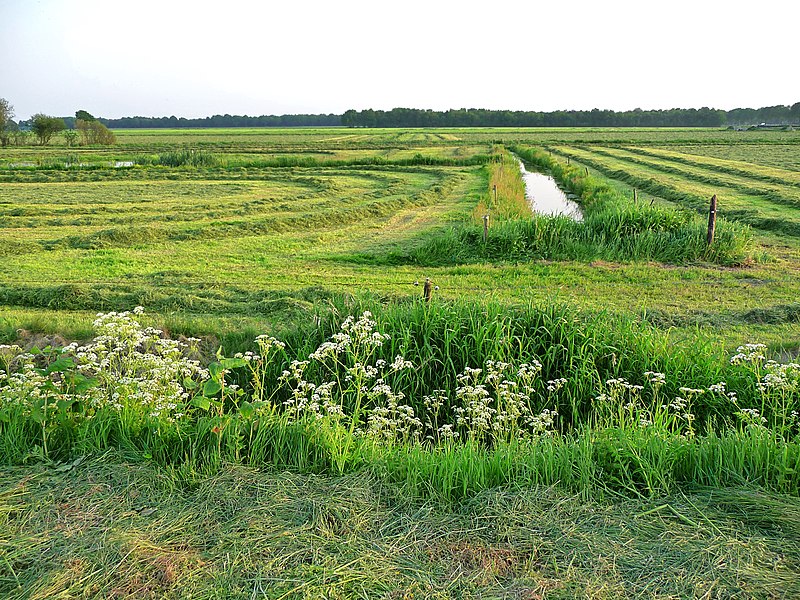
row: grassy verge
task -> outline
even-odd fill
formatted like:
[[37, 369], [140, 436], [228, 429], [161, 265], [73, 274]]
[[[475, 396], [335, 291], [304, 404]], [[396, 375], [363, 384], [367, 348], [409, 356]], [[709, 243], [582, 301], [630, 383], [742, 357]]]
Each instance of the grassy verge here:
[[21, 349], [2, 347], [5, 369], [0, 387], [0, 459], [10, 465], [32, 460], [69, 460], [78, 455], [116, 449], [187, 473], [215, 471], [225, 461], [319, 473], [342, 473], [369, 466], [418, 493], [451, 502], [515, 480], [530, 485], [557, 485], [588, 497], [668, 494], [681, 486], [747, 484], [796, 495], [800, 489], [800, 446], [797, 441], [800, 369], [795, 363], [766, 362], [765, 346], [743, 347], [732, 362], [699, 345], [676, 346], [669, 337], [648, 326], [620, 319], [590, 317], [562, 307], [516, 309], [471, 303], [399, 304], [381, 308], [368, 301], [343, 299], [308, 324], [286, 332], [282, 342], [262, 335], [252, 351], [226, 358], [221, 350], [206, 366], [181, 353], [193, 346], [162, 338], [162, 333], [141, 327], [133, 314], [108, 314], [97, 320], [98, 337], [90, 344], [19, 355]]

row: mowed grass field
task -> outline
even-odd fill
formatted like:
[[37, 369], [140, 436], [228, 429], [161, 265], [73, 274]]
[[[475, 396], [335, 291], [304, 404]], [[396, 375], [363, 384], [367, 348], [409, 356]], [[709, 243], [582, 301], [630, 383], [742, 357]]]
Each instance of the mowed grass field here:
[[[198, 332], [211, 332], [215, 322], [235, 313], [245, 325], [264, 328], [270, 326], [270, 305], [281, 307], [329, 292], [368, 292], [387, 298], [420, 294], [414, 283], [431, 277], [440, 297], [493, 299], [508, 302], [563, 302], [590, 311], [602, 310], [637, 316], [693, 334], [696, 326], [710, 326], [704, 334], [730, 348], [756, 338], [791, 351], [800, 343], [794, 323], [782, 318], [797, 313], [800, 219], [798, 172], [792, 157], [800, 138], [795, 132], [742, 132], [707, 130], [352, 130], [334, 129], [282, 130], [134, 130], [117, 132], [119, 143], [112, 148], [9, 148], [0, 153], [0, 224], [0, 291], [5, 339], [16, 329], [61, 329], [79, 335], [93, 312], [141, 304], [169, 319], [197, 323]], [[471, 221], [473, 208], [489, 194], [485, 164], [498, 144], [540, 147], [583, 164], [630, 194], [636, 186], [643, 199], [703, 212], [711, 195], [718, 194], [721, 216], [752, 226], [758, 246], [753, 263], [730, 269], [704, 264], [670, 265], [629, 262], [524, 260], [432, 267], [407, 263], [374, 265], [384, 255], [410, 252], [430, 241], [440, 230]], [[169, 167], [158, 163], [162, 154], [186, 149], [213, 156], [214, 165]], [[138, 166], [113, 168], [131, 162]]]
[[[512, 598], [800, 598], [800, 215], [800, 133], [683, 129], [455, 129], [451, 130], [233, 129], [117, 131], [117, 146], [90, 148], [5, 148], [0, 157], [0, 598], [305, 598], [309, 599]], [[583, 202], [584, 224], [529, 215], [516, 162], [509, 150], [556, 175]], [[719, 197], [718, 254], [704, 247], [707, 204], [712, 195]], [[427, 278], [435, 286], [431, 303], [421, 300]], [[489, 240], [483, 241], [483, 215], [489, 213]]]

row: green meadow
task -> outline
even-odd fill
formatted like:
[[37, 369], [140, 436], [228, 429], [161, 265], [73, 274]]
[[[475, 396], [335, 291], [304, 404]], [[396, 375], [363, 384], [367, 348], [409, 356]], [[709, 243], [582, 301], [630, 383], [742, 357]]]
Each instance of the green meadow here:
[[[798, 140], [792, 132], [737, 132], [710, 130], [340, 130], [233, 130], [132, 130], [119, 132], [116, 147], [8, 149], [0, 154], [0, 179], [3, 183], [0, 298], [9, 311], [3, 320], [5, 331], [64, 327], [65, 334], [80, 334], [79, 311], [111, 310], [143, 304], [164, 318], [202, 324], [234, 312], [266, 328], [271, 318], [253, 298], [301, 298], [310, 289], [398, 298], [420, 295], [412, 284], [429, 276], [439, 287], [437, 296], [519, 302], [561, 302], [583, 309], [657, 319], [679, 325], [678, 336], [706, 325], [706, 338], [729, 349], [755, 339], [768, 341], [776, 350], [796, 348], [800, 340], [783, 322], [766, 329], [753, 312], [786, 313], [797, 298], [797, 172], [783, 158]], [[718, 194], [721, 218], [753, 228], [752, 261], [725, 270], [703, 261], [646, 261], [594, 253], [548, 253], [436, 264], [415, 252], [431, 245], [442, 232], [473, 224], [475, 207], [489, 198], [487, 166], [502, 145], [545, 149], [589, 167], [594, 175], [610, 178], [623, 196], [636, 187], [643, 201], [703, 213], [712, 194]], [[180, 152], [187, 153], [185, 165], [162, 166]], [[715, 157], [720, 150], [739, 153], [736, 160]], [[688, 143], [704, 145], [676, 152]], [[197, 166], [199, 156], [212, 162]]]
[[[68, 148], [62, 145], [0, 149], [0, 581], [0, 596], [12, 598], [479, 598], [792, 598], [800, 594], [800, 132], [700, 129], [319, 129], [117, 130], [115, 146]], [[526, 199], [517, 157], [530, 169], [548, 173], [582, 206], [583, 221], [537, 215]], [[709, 200], [719, 199], [715, 238], [706, 241]]]

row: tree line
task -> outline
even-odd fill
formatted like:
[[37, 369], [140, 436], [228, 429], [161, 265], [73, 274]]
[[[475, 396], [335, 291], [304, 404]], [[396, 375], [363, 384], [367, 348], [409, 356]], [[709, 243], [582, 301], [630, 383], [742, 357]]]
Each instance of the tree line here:
[[756, 125], [762, 123], [791, 123], [800, 124], [800, 101], [791, 106], [783, 105], [754, 109], [740, 108], [728, 111], [709, 108], [691, 109], [643, 110], [618, 111], [594, 109], [544, 112], [477, 109], [453, 109], [445, 111], [437, 111], [420, 109], [398, 108], [387, 111], [369, 109], [360, 111], [348, 110], [342, 115], [341, 124], [350, 127], [606, 127], [712, 127]]
[[[110, 129], [125, 128], [296, 127], [321, 127], [336, 126], [359, 127], [715, 127], [756, 125], [762, 123], [800, 123], [800, 101], [791, 106], [785, 105], [757, 108], [739, 108], [728, 111], [709, 108], [617, 111], [596, 109], [585, 111], [517, 111], [478, 109], [453, 109], [445, 111], [436, 111], [424, 109], [395, 108], [389, 111], [367, 109], [362, 111], [350, 110], [341, 115], [331, 114], [312, 114], [245, 116], [225, 114], [202, 118], [166, 117], [125, 117], [117, 119], [98, 119]], [[71, 126], [69, 119], [65, 119], [67, 126]]]
[[391, 110], [349, 110], [342, 114], [307, 114], [247, 116], [225, 114], [202, 118], [166, 117], [126, 117], [115, 119], [98, 118], [83, 110], [77, 111], [74, 117], [55, 117], [39, 113], [26, 120], [14, 121], [14, 107], [5, 99], [0, 97], [0, 145], [27, 145], [31, 136], [41, 145], [46, 145], [54, 136], [62, 131], [66, 145], [108, 145], [116, 142], [110, 129], [133, 128], [312, 127], [340, 126], [355, 127], [650, 127], [742, 127], [761, 124], [787, 124], [800, 125], [800, 103], [757, 108], [739, 108], [727, 111], [710, 108], [618, 111], [594, 109], [587, 111], [574, 110], [545, 112], [478, 109], [454, 109], [443, 111], [423, 109], [395, 108]]

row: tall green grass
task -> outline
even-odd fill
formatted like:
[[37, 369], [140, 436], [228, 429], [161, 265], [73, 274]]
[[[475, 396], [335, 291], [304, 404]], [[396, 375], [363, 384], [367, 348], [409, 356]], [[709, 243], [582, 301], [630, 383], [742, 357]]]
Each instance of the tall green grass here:
[[143, 157], [137, 159], [136, 163], [143, 164], [148, 164], [169, 167], [214, 167], [220, 165], [220, 160], [218, 156], [210, 152], [202, 150], [187, 149], [175, 150], [159, 154], [149, 160]]
[[[358, 468], [370, 468], [418, 495], [433, 495], [452, 502], [497, 485], [559, 485], [587, 496], [614, 494], [646, 496], [663, 493], [685, 484], [721, 486], [746, 483], [796, 495], [800, 490], [800, 453], [796, 417], [787, 416], [800, 405], [797, 389], [769, 399], [759, 386], [760, 370], [735, 364], [701, 344], [675, 346], [664, 334], [644, 324], [608, 317], [583, 315], [570, 308], [555, 306], [510, 309], [493, 304], [412, 302], [380, 306], [370, 299], [338, 298], [312, 320], [284, 333], [285, 348], [252, 376], [241, 359], [225, 359], [222, 347], [201, 396], [179, 410], [189, 415], [174, 421], [149, 413], [153, 409], [133, 403], [118, 411], [58, 390], [88, 384], [60, 354], [46, 351], [40, 361], [40, 376], [53, 377], [52, 398], [35, 400], [32, 413], [8, 397], [0, 408], [0, 461], [7, 464], [41, 459], [63, 461], [115, 447], [130, 457], [193, 472], [210, 472], [231, 461], [262, 467], [338, 474]], [[488, 359], [514, 364], [539, 362], [542, 368], [532, 397], [534, 413], [543, 408], [558, 411], [558, 428], [550, 434], [491, 442], [476, 439], [399, 441], [385, 444], [355, 431], [349, 423], [332, 417], [288, 419], [283, 408], [292, 391], [279, 383], [290, 360], [303, 360], [339, 330], [345, 316], [372, 309], [379, 329], [391, 336], [369, 359], [392, 361], [399, 354], [415, 366], [386, 380], [420, 418], [426, 416], [426, 396], [440, 389], [446, 398], [438, 417], [452, 422], [458, 414], [455, 401], [465, 368], [484, 368]], [[688, 397], [691, 419], [663, 408], [679, 396]], [[758, 408], [769, 426], [741, 419], [740, 407]], [[376, 406], [341, 403], [352, 419]], [[734, 403], [727, 395], [701, 391], [721, 382], [737, 395]], [[664, 382], [655, 387], [649, 372], [664, 373]], [[548, 386], [559, 377], [566, 380], [554, 393]], [[308, 368], [312, 377], [325, 373]]]
[[489, 449], [468, 445], [451, 446], [433, 449], [421, 447], [395, 448], [371, 460], [372, 468], [410, 495], [421, 497], [433, 497], [445, 502], [458, 503], [487, 489], [509, 486], [515, 488], [560, 487], [585, 498], [648, 497], [673, 492], [685, 486], [721, 488], [745, 485], [796, 495], [800, 492], [800, 443], [782, 441], [754, 430], [729, 431], [721, 435], [712, 433], [693, 439], [678, 436], [664, 437], [646, 429], [585, 428], [576, 434], [542, 439], [531, 445], [507, 445]]

